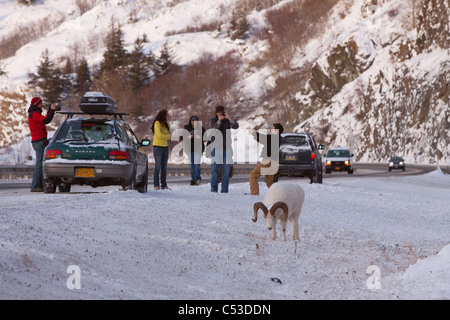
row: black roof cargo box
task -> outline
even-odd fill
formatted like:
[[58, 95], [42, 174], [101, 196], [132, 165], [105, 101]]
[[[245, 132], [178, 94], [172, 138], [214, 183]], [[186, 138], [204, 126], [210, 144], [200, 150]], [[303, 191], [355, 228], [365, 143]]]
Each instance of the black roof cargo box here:
[[82, 112], [89, 114], [100, 114], [104, 113], [108, 114], [115, 113], [117, 109], [117, 103], [109, 96], [101, 92], [86, 92], [84, 96], [82, 97], [81, 102], [79, 106]]

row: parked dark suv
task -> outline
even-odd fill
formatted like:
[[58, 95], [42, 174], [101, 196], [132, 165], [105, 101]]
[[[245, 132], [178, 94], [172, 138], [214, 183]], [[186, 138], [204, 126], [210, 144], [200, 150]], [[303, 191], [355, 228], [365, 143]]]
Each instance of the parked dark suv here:
[[99, 108], [99, 104], [91, 103], [96, 108], [96, 112], [59, 112], [67, 115], [67, 119], [60, 126], [45, 150], [43, 167], [44, 175], [44, 193], [55, 193], [57, 186], [60, 192], [70, 192], [71, 185], [89, 185], [93, 187], [113, 185], [119, 185], [125, 188], [146, 192], [148, 181], [148, 158], [142, 147], [150, 145], [150, 140], [145, 139], [140, 142], [130, 127], [122, 118], [126, 114], [113, 112], [109, 109]]
[[317, 146], [315, 140], [310, 134], [304, 133], [282, 133], [281, 138], [279, 157], [279, 170], [275, 177], [275, 181], [278, 181], [278, 178], [284, 176], [290, 176], [309, 177], [311, 183], [322, 183], [323, 177], [322, 159], [319, 150], [324, 149], [323, 145]]

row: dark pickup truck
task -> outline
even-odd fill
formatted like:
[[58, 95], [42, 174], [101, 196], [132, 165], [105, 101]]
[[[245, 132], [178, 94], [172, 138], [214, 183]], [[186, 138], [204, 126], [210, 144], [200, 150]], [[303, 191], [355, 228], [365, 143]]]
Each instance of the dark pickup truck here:
[[281, 140], [279, 154], [279, 170], [275, 177], [275, 181], [278, 181], [278, 178], [284, 176], [288, 176], [309, 177], [311, 183], [322, 183], [323, 177], [322, 158], [320, 152], [324, 147], [323, 145], [317, 145], [313, 137], [307, 133], [283, 133], [281, 136]]

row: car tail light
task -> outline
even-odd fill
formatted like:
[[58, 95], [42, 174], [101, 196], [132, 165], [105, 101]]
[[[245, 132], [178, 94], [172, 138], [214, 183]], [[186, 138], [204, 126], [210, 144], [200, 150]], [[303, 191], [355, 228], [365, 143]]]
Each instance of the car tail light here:
[[57, 149], [49, 149], [51, 150], [46, 150], [44, 159], [52, 159], [61, 158], [62, 154], [61, 150]]
[[345, 163], [346, 166], [350, 166], [348, 165], [350, 164], [348, 160], [346, 160]]
[[315, 154], [313, 153], [311, 153], [311, 160], [314, 160], [315, 158]]
[[329, 160], [327, 160], [326, 163], [326, 165], [329, 165], [327, 166], [331, 165], [331, 161]]
[[109, 152], [109, 159], [112, 160], [125, 160], [129, 159], [129, 155], [128, 152], [124, 151], [117, 150], [113, 150]]

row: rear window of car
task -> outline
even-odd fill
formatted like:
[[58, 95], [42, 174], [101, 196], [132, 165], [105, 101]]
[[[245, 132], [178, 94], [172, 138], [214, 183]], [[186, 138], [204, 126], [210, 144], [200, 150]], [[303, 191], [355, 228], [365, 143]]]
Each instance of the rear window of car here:
[[58, 135], [58, 140], [63, 142], [76, 141], [81, 141], [93, 143], [94, 142], [100, 142], [112, 140], [114, 137], [114, 128], [111, 122], [104, 121], [82, 120], [77, 120], [73, 121], [68, 121], [64, 127], [62, 132]]
[[307, 147], [309, 146], [307, 138], [303, 136], [286, 136], [281, 138], [281, 145], [287, 145], [295, 147]]

